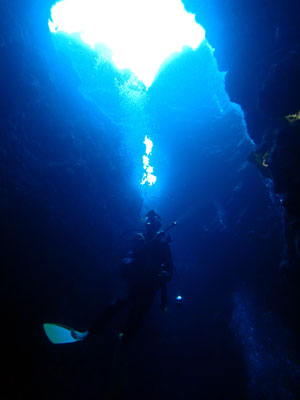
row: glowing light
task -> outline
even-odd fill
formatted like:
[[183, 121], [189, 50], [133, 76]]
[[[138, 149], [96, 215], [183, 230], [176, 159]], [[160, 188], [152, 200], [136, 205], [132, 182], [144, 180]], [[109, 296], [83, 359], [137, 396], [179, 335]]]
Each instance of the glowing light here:
[[145, 154], [143, 157], [143, 162], [144, 166], [148, 166], [149, 164], [149, 156], [148, 158]]
[[146, 145], [146, 155], [143, 155], [143, 164], [145, 172], [141, 181], [141, 184], [144, 185], [147, 183], [151, 186], [156, 183], [157, 178], [154, 174], [153, 176], [154, 169], [150, 164], [150, 160], [149, 156], [151, 153], [153, 147], [153, 143], [151, 139], [147, 137], [147, 134], [143, 143]]
[[205, 31], [195, 20], [195, 16], [185, 10], [181, 0], [64, 0], [55, 4], [51, 11], [51, 21], [49, 21], [49, 29], [54, 33], [61, 31], [68, 33], [79, 33], [83, 41], [94, 48], [96, 43], [104, 43], [112, 50], [112, 59], [118, 69], [129, 68], [147, 87], [151, 85], [160, 66], [171, 54], [182, 51], [183, 46], [189, 46], [195, 50], [201, 43], [205, 37]]
[[299, 120], [300, 120], [300, 109], [296, 114], [292, 114], [285, 117], [285, 118], [289, 123], [293, 123]]
[[151, 153], [153, 145], [153, 142], [146, 136], [145, 135], [145, 139], [143, 143], [146, 145], [146, 154], [149, 155]]

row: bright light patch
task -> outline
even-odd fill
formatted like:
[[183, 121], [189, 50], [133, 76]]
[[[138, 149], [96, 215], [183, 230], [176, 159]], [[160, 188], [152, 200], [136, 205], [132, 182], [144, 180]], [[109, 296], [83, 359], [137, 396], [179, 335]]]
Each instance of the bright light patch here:
[[149, 155], [151, 153], [153, 145], [153, 143], [146, 135], [145, 140], [143, 143], [146, 145], [146, 154]]
[[49, 29], [54, 33], [61, 31], [68, 33], [79, 33], [82, 40], [93, 48], [96, 43], [104, 43], [112, 50], [112, 59], [118, 69], [128, 68], [148, 87], [150, 87], [160, 66], [171, 54], [181, 51], [184, 46], [189, 46], [195, 50], [205, 38], [205, 31], [195, 20], [195, 16], [185, 10], [181, 0], [64, 0], [55, 4], [51, 11], [51, 21], [49, 21]]
[[149, 156], [151, 153], [153, 146], [153, 142], [146, 135], [143, 143], [146, 145], [146, 155], [143, 155], [143, 163], [144, 169], [145, 171], [142, 179], [141, 184], [144, 185], [147, 183], [151, 186], [155, 183], [157, 179], [155, 175], [152, 174], [154, 170], [152, 166], [150, 166], [150, 160]]
[[148, 166], [149, 164], [149, 156], [148, 158], [145, 154], [143, 157], [143, 162], [144, 166]]

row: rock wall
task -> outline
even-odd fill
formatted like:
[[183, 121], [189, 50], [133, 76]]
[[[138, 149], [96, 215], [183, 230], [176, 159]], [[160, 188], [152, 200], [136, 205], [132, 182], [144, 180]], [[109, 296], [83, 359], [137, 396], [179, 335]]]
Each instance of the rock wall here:
[[[10, 390], [26, 391], [25, 387], [34, 387], [31, 368], [42, 362], [37, 350], [42, 336], [42, 323], [49, 319], [53, 320], [64, 314], [81, 316], [84, 324], [98, 316], [99, 303], [111, 300], [116, 283], [115, 274], [119, 270], [120, 238], [124, 226], [131, 226], [136, 223], [141, 205], [140, 193], [127, 183], [132, 170], [131, 160], [123, 153], [120, 129], [80, 93], [78, 79], [69, 61], [54, 50], [47, 25], [51, 2], [25, 1], [1, 1], [0, 50], [1, 54], [0, 71], [1, 103], [0, 108], [0, 197], [1, 301], [5, 306], [3, 321], [6, 342], [14, 344], [3, 355]], [[13, 381], [18, 379], [18, 388]]]
[[196, 20], [204, 26], [209, 43], [216, 49], [215, 53], [220, 69], [227, 71], [226, 88], [231, 100], [241, 105], [244, 111], [249, 134], [256, 143], [257, 148], [249, 157], [249, 161], [254, 162], [264, 175], [273, 180], [275, 193], [280, 194], [284, 208], [286, 232], [286, 251], [282, 265], [291, 267], [299, 264], [300, 250], [300, 215], [298, 206], [300, 190], [299, 126], [300, 94], [300, 27], [299, 22], [300, 4], [297, 0], [287, 3], [283, 1], [245, 1], [241, 2], [234, 0], [201, 2], [197, 0], [185, 0], [184, 4], [188, 10], [196, 14]]
[[[92, 229], [114, 233], [122, 223], [130, 223], [131, 218], [136, 219], [141, 202], [138, 191], [133, 188], [131, 193], [128, 192], [127, 180], [131, 173], [132, 163], [124, 153], [122, 138], [119, 127], [102, 113], [100, 109], [83, 96], [79, 89], [80, 82], [69, 60], [53, 48], [47, 23], [51, 2], [39, 2], [35, 1], [21, 2], [15, 1], [13, 9], [8, 2], [4, 1], [0, 3], [2, 19], [0, 35], [1, 57], [0, 75], [1, 95], [0, 120], [1, 138], [0, 152], [1, 182], [1, 206], [2, 218], [8, 219], [7, 209], [14, 209], [12, 205], [18, 203], [24, 212], [28, 207], [42, 213], [48, 221], [55, 221], [66, 228], [70, 224], [76, 223], [88, 231]], [[129, 212], [125, 217], [124, 208]], [[125, 191], [127, 195], [119, 195]], [[105, 214], [107, 219], [103, 220]]]

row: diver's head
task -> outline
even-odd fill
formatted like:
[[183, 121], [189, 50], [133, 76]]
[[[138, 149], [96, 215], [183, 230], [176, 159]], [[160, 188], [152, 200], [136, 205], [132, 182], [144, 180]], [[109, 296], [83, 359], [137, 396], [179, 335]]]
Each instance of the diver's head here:
[[162, 225], [161, 221], [161, 217], [157, 214], [155, 210], [150, 210], [146, 215], [144, 219], [145, 226], [146, 232], [148, 236], [153, 237], [157, 234], [159, 230]]

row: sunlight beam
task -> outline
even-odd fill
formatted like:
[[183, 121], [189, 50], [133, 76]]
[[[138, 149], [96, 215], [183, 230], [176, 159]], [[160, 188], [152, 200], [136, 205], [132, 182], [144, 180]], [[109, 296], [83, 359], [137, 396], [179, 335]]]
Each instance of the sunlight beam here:
[[162, 63], [171, 55], [176, 52], [181, 52], [184, 46], [189, 46], [195, 50], [201, 43], [205, 37], [205, 31], [195, 20], [195, 16], [185, 10], [181, 0], [64, 0], [57, 3], [52, 7], [49, 28], [52, 33], [62, 31], [68, 34], [77, 33], [85, 43], [94, 48], [97, 43], [104, 43], [112, 50], [112, 60], [118, 69], [130, 69], [146, 86], [150, 87]]
[[145, 185], [146, 183], [150, 186], [154, 185], [157, 179], [157, 178], [153, 173], [154, 169], [150, 164], [150, 160], [149, 155], [150, 157], [153, 146], [153, 143], [151, 139], [147, 137], [147, 134], [143, 143], [146, 145], [146, 155], [143, 155], [143, 167], [145, 171], [142, 179], [141, 182], [142, 185]]

